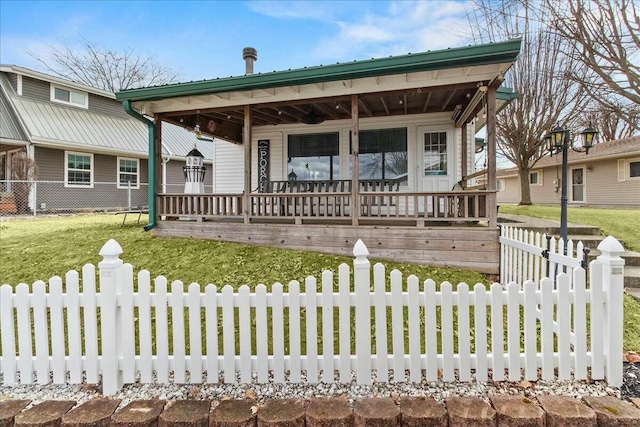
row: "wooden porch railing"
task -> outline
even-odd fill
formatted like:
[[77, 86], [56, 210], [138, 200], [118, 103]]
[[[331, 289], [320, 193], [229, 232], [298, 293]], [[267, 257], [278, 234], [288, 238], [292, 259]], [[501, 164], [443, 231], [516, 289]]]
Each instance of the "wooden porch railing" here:
[[[377, 192], [359, 192], [361, 210], [357, 214], [364, 224], [370, 220], [381, 220], [402, 222], [411, 221], [418, 223], [444, 221], [454, 222], [487, 221], [493, 208], [490, 206], [495, 197], [494, 192], [484, 191], [420, 192], [375, 191]], [[250, 197], [249, 215], [252, 220], [264, 218], [301, 221], [305, 219], [336, 220], [344, 220], [352, 218], [351, 192], [312, 192], [310, 193], [253, 193]], [[241, 218], [243, 214], [242, 194], [159, 194], [159, 216], [169, 218], [190, 217], [198, 220], [234, 217]]]

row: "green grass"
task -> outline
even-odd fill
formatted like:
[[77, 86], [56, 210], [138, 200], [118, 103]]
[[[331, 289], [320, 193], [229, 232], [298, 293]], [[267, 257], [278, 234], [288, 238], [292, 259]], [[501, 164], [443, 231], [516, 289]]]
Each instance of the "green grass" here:
[[[600, 228], [603, 235], [611, 235], [619, 239], [624, 241], [624, 245], [627, 249], [640, 252], [640, 211], [636, 209], [606, 209], [575, 207], [569, 207], [567, 211], [568, 222], [601, 227]], [[560, 220], [560, 207], [536, 205], [528, 206], [506, 205], [500, 205], [500, 213], [514, 214], [546, 219]]]
[[[97, 264], [101, 259], [98, 253], [106, 241], [114, 237], [123, 248], [122, 260], [132, 264], [136, 272], [142, 269], [148, 269], [153, 277], [164, 274], [169, 280], [182, 280], [185, 284], [196, 282], [203, 286], [211, 282], [219, 286], [229, 284], [236, 288], [246, 283], [253, 289], [259, 282], [269, 286], [276, 282], [287, 283], [291, 280], [303, 281], [309, 274], [319, 279], [322, 271], [328, 269], [337, 274], [339, 264], [345, 262], [352, 266], [352, 258], [297, 251], [250, 246], [193, 239], [172, 239], [155, 237], [132, 222], [121, 227], [122, 218], [112, 215], [86, 215], [63, 218], [16, 220], [0, 222], [0, 284], [32, 283], [37, 280], [46, 280], [55, 275], [63, 276], [69, 270], [80, 270], [85, 263]], [[469, 283], [471, 289], [475, 283], [489, 284], [485, 275], [471, 271], [384, 262], [388, 272], [397, 267], [403, 274], [403, 278], [413, 273], [421, 280], [431, 278], [438, 284], [446, 280], [455, 285], [461, 282]], [[631, 298], [625, 297], [624, 346], [627, 350], [640, 350], [640, 305]]]
[[[569, 207], [567, 212], [568, 216], [568, 222], [596, 226], [600, 227], [602, 235], [611, 235], [623, 241], [626, 249], [640, 252], [640, 212], [636, 209], [606, 209], [575, 207]], [[634, 351], [640, 351], [640, 303], [628, 295], [625, 295], [624, 306], [624, 349]], [[539, 218], [559, 220], [560, 216], [560, 207], [534, 205], [530, 206], [500, 205], [500, 212]]]
[[[11, 220], [0, 223], [0, 284], [32, 283], [37, 280], [46, 280], [55, 275], [63, 276], [69, 270], [80, 270], [85, 263], [97, 264], [101, 259], [99, 252], [102, 246], [111, 238], [115, 239], [123, 249], [122, 260], [133, 265], [135, 272], [145, 268], [153, 276], [164, 275], [169, 281], [180, 280], [187, 284], [196, 282], [203, 286], [210, 283], [220, 286], [229, 284], [236, 288], [245, 283], [252, 288], [259, 283], [269, 286], [276, 282], [285, 284], [292, 280], [301, 280], [310, 275], [320, 278], [321, 272], [327, 269], [332, 270], [337, 275], [337, 268], [342, 263], [352, 264], [354, 258], [326, 255], [309, 252], [279, 249], [193, 239], [161, 238], [145, 232], [133, 222], [123, 227], [121, 217], [107, 214], [48, 219]], [[389, 271], [396, 268], [406, 277], [410, 274], [415, 274], [422, 280], [430, 278], [439, 283], [446, 280], [454, 284], [465, 282], [472, 286], [477, 283], [488, 284], [488, 279], [480, 273], [464, 270], [431, 267], [389, 262], [383, 262]]]

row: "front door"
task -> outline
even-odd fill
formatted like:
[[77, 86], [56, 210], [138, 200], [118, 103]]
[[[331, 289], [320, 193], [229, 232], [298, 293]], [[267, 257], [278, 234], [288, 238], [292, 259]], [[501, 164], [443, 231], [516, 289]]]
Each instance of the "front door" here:
[[[419, 171], [418, 185], [419, 191], [426, 192], [437, 192], [450, 191], [454, 184], [454, 171], [455, 171], [453, 147], [454, 147], [453, 134], [451, 130], [440, 129], [431, 127], [420, 127], [418, 130], [418, 151], [420, 158], [418, 159]], [[444, 198], [440, 198], [436, 203], [443, 206], [434, 206], [431, 198], [428, 197], [426, 207], [422, 201], [419, 208], [422, 212], [424, 208], [427, 215], [438, 215], [438, 212], [444, 212]]]
[[580, 203], [585, 201], [585, 190], [584, 171], [583, 167], [571, 168], [571, 202]]
[[420, 170], [419, 187], [420, 191], [427, 192], [450, 191], [454, 183], [453, 144], [452, 132], [450, 131], [424, 127], [419, 129], [418, 134], [419, 140], [418, 147], [421, 157], [419, 160]]

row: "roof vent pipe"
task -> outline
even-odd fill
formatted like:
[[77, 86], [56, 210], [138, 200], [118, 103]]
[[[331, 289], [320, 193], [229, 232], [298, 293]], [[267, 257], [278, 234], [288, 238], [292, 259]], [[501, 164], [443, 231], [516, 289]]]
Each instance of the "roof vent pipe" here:
[[257, 58], [257, 49], [250, 47], [245, 47], [243, 50], [243, 58], [245, 61], [246, 69], [245, 74], [249, 75], [254, 73], [253, 65]]

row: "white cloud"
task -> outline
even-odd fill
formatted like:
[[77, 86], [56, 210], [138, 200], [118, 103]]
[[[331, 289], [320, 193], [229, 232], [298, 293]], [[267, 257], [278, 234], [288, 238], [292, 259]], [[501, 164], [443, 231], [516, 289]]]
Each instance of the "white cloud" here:
[[[320, 63], [330, 60], [345, 61], [402, 54], [460, 46], [467, 43], [469, 35], [465, 8], [468, 2], [450, 1], [427, 2], [423, 1], [400, 1], [388, 3], [384, 9], [377, 7], [367, 8], [367, 2], [355, 2], [362, 5], [361, 13], [342, 13], [346, 10], [333, 9], [332, 13], [320, 13], [321, 18], [335, 26], [335, 31], [332, 35], [321, 34], [315, 47], [309, 50], [310, 60]], [[269, 8], [270, 16], [280, 17], [285, 16], [290, 19], [314, 19], [313, 15], [303, 11], [324, 2], [312, 2], [303, 6], [297, 3], [283, 2], [269, 2], [273, 7]], [[286, 13], [277, 11], [286, 9], [286, 5], [293, 6]], [[331, 15], [340, 17], [332, 20]], [[253, 11], [261, 12], [259, 7]]]

